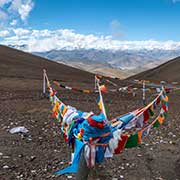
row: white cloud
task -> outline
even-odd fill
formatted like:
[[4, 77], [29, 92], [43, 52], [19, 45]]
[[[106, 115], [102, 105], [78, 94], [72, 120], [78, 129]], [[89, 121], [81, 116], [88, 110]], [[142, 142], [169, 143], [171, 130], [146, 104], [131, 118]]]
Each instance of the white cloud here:
[[33, 8], [34, 4], [31, 0], [27, 0], [29, 1], [25, 1], [27, 2], [23, 4], [22, 3], [18, 10], [18, 12], [20, 15], [22, 20], [25, 21], [26, 21], [27, 18], [29, 14]]
[[32, 10], [34, 6], [34, 1], [32, 0], [0, 0], [0, 19], [2, 20], [1, 24], [3, 24], [7, 26], [7, 24], [12, 25], [10, 26], [14, 26], [19, 22], [25, 22], [26, 24], [29, 15]]
[[1, 31], [0, 32], [0, 37], [2, 37], [3, 38], [8, 36], [9, 35], [9, 31], [5, 30]]
[[21, 28], [20, 28], [13, 29], [14, 32], [16, 36], [21, 36], [30, 34], [30, 30]]
[[14, 12], [18, 13], [19, 14], [22, 21], [26, 21], [27, 18], [29, 14], [33, 8], [34, 4], [32, 0], [12, 0], [11, 4], [8, 10], [8, 11], [13, 13]]
[[10, 11], [16, 11], [17, 12], [20, 7], [22, 3], [22, 0], [11, 0], [11, 3], [8, 9]]
[[64, 49], [64, 48], [69, 50], [82, 48], [87, 49], [111, 50], [115, 51], [118, 50], [136, 50], [145, 49], [149, 50], [156, 49], [171, 50], [175, 50], [180, 49], [180, 42], [172, 41], [157, 41], [153, 40], [141, 41], [125, 41], [115, 40], [110, 36], [97, 36], [92, 34], [86, 35], [77, 33], [73, 30], [68, 29], [46, 30], [48, 29], [40, 30], [35, 30], [19, 28], [15, 28], [10, 30], [10, 35], [4, 38], [2, 43], [7, 45], [11, 44], [12, 45], [22, 45], [26, 44], [27, 45], [25, 50], [29, 52], [41, 52], [48, 51], [54, 49]]

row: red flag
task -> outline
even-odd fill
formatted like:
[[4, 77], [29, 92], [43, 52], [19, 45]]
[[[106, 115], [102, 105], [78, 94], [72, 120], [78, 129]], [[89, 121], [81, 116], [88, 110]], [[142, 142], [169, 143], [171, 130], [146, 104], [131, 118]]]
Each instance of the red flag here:
[[148, 118], [149, 120], [149, 115], [148, 110], [149, 109], [145, 110], [143, 114], [144, 116], [144, 122], [147, 122]]
[[105, 85], [100, 85], [99, 87], [101, 92], [104, 93], [108, 92], [107, 91], [107, 87], [106, 89]]
[[121, 139], [118, 143], [118, 147], [114, 150], [114, 154], [119, 154], [124, 148], [126, 143], [129, 136], [130, 135], [124, 134], [122, 134], [121, 137]]

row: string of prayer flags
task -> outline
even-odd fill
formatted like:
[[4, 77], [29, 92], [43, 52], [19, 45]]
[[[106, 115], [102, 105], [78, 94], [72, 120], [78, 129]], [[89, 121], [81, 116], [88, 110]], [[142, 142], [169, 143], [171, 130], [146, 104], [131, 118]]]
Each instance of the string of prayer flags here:
[[[132, 83], [131, 85], [127, 86], [114, 89], [107, 89], [107, 88], [105, 85], [101, 85], [100, 89], [101, 88], [102, 93], [113, 92], [125, 92], [135, 94], [135, 93], [137, 90], [141, 90], [142, 89], [131, 87], [132, 85], [133, 87]], [[55, 85], [64, 89], [70, 90], [75, 92], [79, 92], [88, 94], [97, 92], [97, 90], [83, 89], [78, 88], [65, 85], [62, 84], [56, 81], [53, 81], [53, 82]], [[145, 90], [151, 90], [149, 89], [145, 88], [147, 89]], [[99, 80], [98, 77], [97, 80]], [[117, 85], [116, 86], [117, 88]]]
[[101, 75], [96, 75], [95, 78], [96, 78], [100, 81], [101, 80], [105, 81], [111, 84], [116, 87], [118, 87], [118, 85], [117, 84], [113, 82], [108, 79], [105, 78], [109, 78]]
[[85, 89], [79, 89], [75, 87], [72, 87], [63, 85], [56, 81], [53, 81], [54, 84], [59, 87], [69, 90], [75, 91], [76, 92], [87, 93], [87, 94], [95, 92], [93, 91], [95, 90]]
[[[161, 107], [161, 109], [159, 114], [157, 118], [149, 125], [146, 127], [141, 129], [136, 132], [131, 134], [129, 137], [125, 146], [125, 148], [130, 148], [138, 146], [140, 144], [141, 144], [143, 138], [147, 136], [152, 128], [154, 128], [158, 127], [163, 124], [163, 123], [167, 116], [167, 108], [166, 106], [166, 110], [164, 105], [162, 102]], [[138, 120], [137, 123], [139, 127], [140, 125], [139, 121]], [[141, 116], [141, 123], [143, 118]], [[165, 99], [168, 100], [168, 98]]]
[[126, 117], [128, 115], [125, 115], [125, 117], [127, 120], [125, 124], [125, 122], [122, 116], [120, 116], [112, 120], [111, 120], [113, 127], [126, 129], [132, 129], [134, 127], [138, 128], [136, 129], [141, 129], [144, 125], [145, 124], [146, 124], [150, 117], [154, 115], [154, 110], [156, 109], [157, 105], [157, 101], [159, 101], [158, 104], [160, 104], [161, 99], [159, 97], [162, 95], [163, 91], [160, 91], [160, 92], [156, 99], [147, 105], [146, 107], [138, 109], [135, 111], [133, 112], [134, 116], [129, 119], [127, 119]]
[[133, 81], [139, 84], [140, 84], [144, 81], [146, 82], [144, 83], [150, 84], [151, 83], [160, 85], [158, 84], [166, 84], [179, 85], [180, 83], [180, 82], [172, 82], [158, 81], [144, 80], [138, 80], [136, 79]]
[[[130, 148], [135, 147], [142, 143], [143, 138], [147, 136], [152, 128], [162, 125], [164, 121], [167, 116], [168, 108], [168, 98], [163, 88], [160, 92], [158, 96], [150, 103], [146, 106], [142, 108], [137, 109], [124, 115], [114, 119], [112, 121], [108, 121], [103, 101], [102, 92], [108, 91], [104, 85], [99, 85], [99, 81], [96, 81], [97, 84], [99, 95], [97, 99], [97, 103], [102, 113], [95, 115], [91, 112], [82, 112], [73, 107], [65, 105], [64, 103], [60, 101], [56, 95], [56, 91], [51, 88], [49, 83], [48, 87], [49, 91], [50, 99], [53, 105], [53, 110], [52, 108], [53, 115], [61, 124], [61, 129], [63, 133], [65, 141], [73, 145], [75, 144], [75, 155], [72, 162], [72, 165], [67, 168], [63, 170], [57, 171], [56, 174], [73, 173], [77, 172], [79, 162], [82, 148], [89, 147], [89, 152], [85, 162], [89, 162], [89, 167], [93, 166], [97, 163], [102, 162], [105, 156], [104, 153], [109, 148], [111, 154], [117, 154], [121, 153], [124, 148]], [[154, 111], [158, 105], [161, 105], [160, 113], [154, 121], [147, 126], [148, 119], [154, 115]], [[85, 92], [79, 89], [66, 86], [60, 86], [74, 91]], [[130, 134], [124, 131], [127, 130], [134, 128], [137, 131]], [[47, 74], [45, 75], [47, 82], [48, 82]], [[85, 91], [89, 92], [88, 90]]]

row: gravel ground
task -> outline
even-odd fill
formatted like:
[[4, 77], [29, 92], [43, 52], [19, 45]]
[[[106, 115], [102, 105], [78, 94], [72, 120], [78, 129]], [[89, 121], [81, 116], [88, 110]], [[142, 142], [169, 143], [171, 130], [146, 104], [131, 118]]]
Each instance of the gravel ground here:
[[[53, 172], [68, 165], [70, 158], [71, 150], [65, 143], [57, 123], [51, 116], [51, 105], [48, 99], [41, 96], [41, 86], [42, 82], [39, 80], [16, 79], [16, 82], [10, 78], [1, 78], [0, 95], [0, 180], [12, 180], [19, 179], [23, 180], [66, 179], [75, 179], [74, 175], [53, 175]], [[130, 180], [148, 180], [152, 179], [161, 180], [176, 180], [180, 179], [180, 94], [172, 92], [169, 96], [169, 114], [163, 126], [153, 130], [148, 137], [144, 139], [142, 145], [136, 148], [126, 149], [120, 154], [108, 159], [102, 164], [91, 170], [89, 180], [117, 180], [121, 179]], [[108, 113], [109, 119], [138, 108], [142, 105], [141, 94], [134, 97], [130, 94], [124, 93], [109, 93], [103, 96]], [[97, 94], [83, 94], [66, 90], [58, 90], [58, 96], [66, 103], [84, 111], [90, 111], [99, 112], [96, 103]], [[8, 130], [17, 126], [24, 126], [30, 131], [26, 134], [10, 134]], [[147, 95], [149, 101], [154, 97], [150, 94]]]

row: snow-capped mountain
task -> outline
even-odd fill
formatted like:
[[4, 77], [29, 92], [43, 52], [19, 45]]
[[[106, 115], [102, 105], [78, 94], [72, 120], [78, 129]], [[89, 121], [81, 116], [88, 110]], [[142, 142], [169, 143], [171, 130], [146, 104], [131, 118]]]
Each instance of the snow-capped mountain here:
[[[90, 49], [80, 48], [64, 47], [66, 48], [54, 49], [49, 51], [35, 52], [30, 52], [30, 53], [47, 58], [48, 59], [63, 63], [77, 68], [89, 71], [95, 73], [100, 73], [105, 75], [110, 74], [114, 75], [120, 74], [120, 76], [126, 77], [145, 70], [155, 67], [173, 58], [180, 56], [180, 48], [171, 49], [157, 48], [139, 48], [131, 49], [133, 48], [125, 49], [120, 49], [116, 50], [108, 49]], [[23, 44], [19, 46], [17, 45], [8, 45], [11, 47], [25, 51], [29, 53], [28, 46], [29, 45]]]

